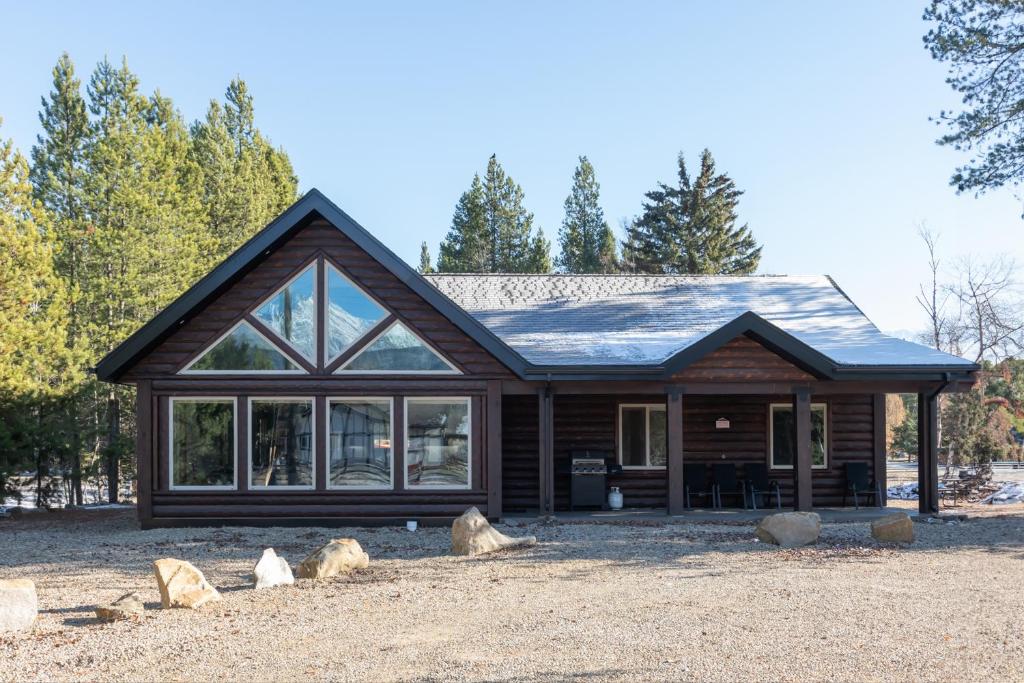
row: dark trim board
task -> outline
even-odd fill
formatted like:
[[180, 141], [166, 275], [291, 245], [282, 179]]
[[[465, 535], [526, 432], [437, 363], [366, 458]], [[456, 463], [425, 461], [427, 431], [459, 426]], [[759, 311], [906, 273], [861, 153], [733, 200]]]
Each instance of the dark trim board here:
[[[348, 527], [357, 528], [361, 527], [372, 528], [390, 526], [404, 526], [407, 521], [415, 520], [420, 527], [442, 527], [451, 526], [457, 516], [439, 517], [394, 516], [390, 517], [256, 517], [218, 518], [198, 516], [196, 517], [159, 517], [139, 522], [142, 530], [168, 528], [201, 527], [323, 527], [327, 528]], [[499, 522], [498, 516], [487, 516], [488, 521]]]

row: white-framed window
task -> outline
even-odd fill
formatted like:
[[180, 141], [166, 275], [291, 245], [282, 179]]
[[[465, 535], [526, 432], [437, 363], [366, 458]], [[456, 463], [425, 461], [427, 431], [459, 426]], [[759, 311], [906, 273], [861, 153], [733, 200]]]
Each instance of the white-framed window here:
[[378, 335], [368, 342], [336, 370], [336, 374], [379, 374], [442, 375], [462, 374], [456, 367], [417, 334], [397, 319]]
[[237, 488], [236, 456], [237, 452], [237, 403], [234, 397], [170, 397], [169, 402], [168, 433], [169, 475], [170, 490], [233, 490]]
[[254, 490], [311, 489], [315, 488], [315, 449], [316, 419], [313, 398], [279, 397], [250, 397], [249, 402], [248, 467], [249, 487]]
[[317, 263], [314, 261], [292, 278], [254, 309], [252, 315], [265, 325], [293, 349], [311, 363], [316, 363], [318, 330], [317, 317]]
[[324, 334], [325, 346], [325, 363], [329, 364], [347, 350], [358, 343], [369, 331], [390, 315], [382, 306], [332, 264], [325, 261], [325, 270], [324, 274], [326, 295]]
[[328, 456], [328, 472], [327, 485], [329, 489], [362, 490], [391, 490], [394, 486], [393, 397], [332, 397], [327, 399]]
[[404, 405], [405, 465], [404, 479], [406, 488], [471, 489], [472, 441], [471, 401], [469, 397], [406, 397]]
[[247, 322], [241, 320], [220, 337], [185, 367], [180, 374], [248, 374], [262, 373], [285, 374], [307, 374], [304, 370], [279, 349], [274, 343]]
[[667, 435], [666, 406], [662, 404], [620, 404], [618, 416], [618, 460], [624, 469], [665, 469], [667, 462]]
[[[793, 469], [796, 455], [795, 441], [795, 419], [792, 403], [771, 403], [769, 418], [769, 466], [774, 469]], [[811, 413], [811, 452], [813, 469], [828, 469], [828, 434], [827, 403], [812, 403], [810, 407]]]

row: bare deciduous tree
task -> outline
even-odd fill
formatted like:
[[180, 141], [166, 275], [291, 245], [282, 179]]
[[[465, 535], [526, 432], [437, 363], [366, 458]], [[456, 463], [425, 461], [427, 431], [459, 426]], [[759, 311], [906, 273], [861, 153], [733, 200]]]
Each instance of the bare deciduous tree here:
[[956, 280], [945, 288], [958, 305], [957, 325], [958, 334], [978, 364], [985, 360], [997, 362], [1020, 352], [1024, 347], [1024, 317], [1020, 309], [1019, 293], [1014, 278], [1016, 266], [1012, 260], [1001, 257], [988, 262], [980, 262], [971, 257], [964, 257], [957, 263], [955, 271]]

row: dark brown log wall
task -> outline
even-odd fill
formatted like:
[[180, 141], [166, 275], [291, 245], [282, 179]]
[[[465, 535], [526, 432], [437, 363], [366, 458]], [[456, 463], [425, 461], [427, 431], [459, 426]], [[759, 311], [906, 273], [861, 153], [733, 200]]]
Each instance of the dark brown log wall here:
[[693, 363], [674, 375], [674, 380], [687, 382], [730, 381], [809, 381], [816, 378], [763, 346], [758, 342], [744, 336], [739, 336], [703, 358]]
[[[683, 395], [683, 438], [685, 463], [731, 462], [737, 465], [742, 476], [744, 462], [768, 463], [768, 413], [771, 402], [791, 402], [790, 396], [689, 396]], [[605, 450], [614, 458], [617, 453], [617, 407], [619, 403], [664, 403], [664, 396], [556, 395], [554, 411], [555, 431], [556, 509], [564, 510], [569, 508], [569, 476], [562, 471], [567, 467], [571, 449]], [[829, 456], [827, 469], [813, 471], [813, 505], [818, 506], [838, 506], [843, 503], [844, 463], [854, 461], [873, 463], [873, 408], [871, 395], [840, 395], [811, 400], [828, 405]], [[503, 473], [506, 511], [537, 509], [537, 398], [532, 396], [505, 396], [504, 401]], [[665, 470], [628, 470], [621, 475], [609, 477], [609, 486], [620, 486], [628, 507], [665, 507], [667, 503], [667, 475]], [[769, 474], [780, 483], [784, 506], [792, 505], [793, 479], [791, 470], [774, 470]], [[715, 429], [715, 422], [720, 416], [730, 420], [730, 429]]]

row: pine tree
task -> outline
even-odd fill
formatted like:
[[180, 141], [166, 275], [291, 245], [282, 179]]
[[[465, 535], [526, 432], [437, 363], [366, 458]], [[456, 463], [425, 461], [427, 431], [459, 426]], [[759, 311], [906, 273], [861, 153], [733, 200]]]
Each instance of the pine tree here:
[[705, 149], [702, 155], [700, 172], [696, 179], [690, 180], [682, 153], [678, 160], [678, 184], [673, 187], [660, 182], [658, 188], [647, 193], [642, 214], [627, 228], [627, 239], [623, 246], [624, 258], [634, 272], [741, 275], [753, 273], [759, 263], [761, 248], [754, 239], [747, 225], [737, 226], [736, 210], [741, 192], [726, 174], [717, 174], [711, 153]]
[[550, 244], [541, 231], [533, 232], [533, 215], [523, 207], [524, 194], [522, 188], [507, 176], [494, 155], [491, 155], [483, 181], [476, 175], [469, 191], [463, 194], [457, 205], [450, 230], [440, 248], [438, 266], [439, 272], [549, 272], [551, 267]]
[[273, 148], [256, 127], [253, 99], [244, 81], [235, 78], [228, 86], [223, 107], [218, 101], [211, 101], [204, 121], [193, 123], [191, 158], [202, 174], [203, 202], [207, 213], [208, 241], [211, 245], [207, 267], [211, 267], [228, 255], [295, 201], [297, 194], [297, 180], [287, 154], [283, 150]]
[[596, 180], [593, 167], [586, 156], [581, 156], [574, 174], [572, 191], [565, 201], [565, 215], [559, 234], [561, 253], [557, 263], [563, 271], [571, 273], [599, 273], [614, 272], [615, 250], [614, 236], [606, 222], [599, 201], [599, 185]]
[[435, 272], [431, 263], [431, 257], [427, 243], [425, 241], [421, 243], [420, 261], [419, 264], [418, 272], [422, 274], [429, 274]]
[[462, 194], [456, 206], [450, 230], [440, 246], [437, 267], [438, 272], [486, 272], [490, 271], [491, 255], [491, 244], [490, 235], [487, 228], [484, 189], [479, 175], [475, 174], [469, 190]]
[[[49, 235], [55, 249], [54, 267], [67, 297], [68, 314], [66, 343], [70, 349], [83, 348], [82, 327], [78, 306], [85, 275], [83, 264], [86, 252], [87, 238], [84, 203], [85, 157], [90, 134], [86, 104], [81, 92], [81, 82], [75, 75], [74, 66], [68, 54], [63, 53], [53, 70], [53, 89], [48, 97], [42, 98], [42, 110], [39, 115], [42, 130], [32, 151], [31, 179], [35, 196], [47, 213]], [[70, 430], [70, 491], [76, 504], [83, 504], [81, 446], [83, 439], [81, 424], [84, 414], [79, 400], [68, 400], [68, 426]]]

